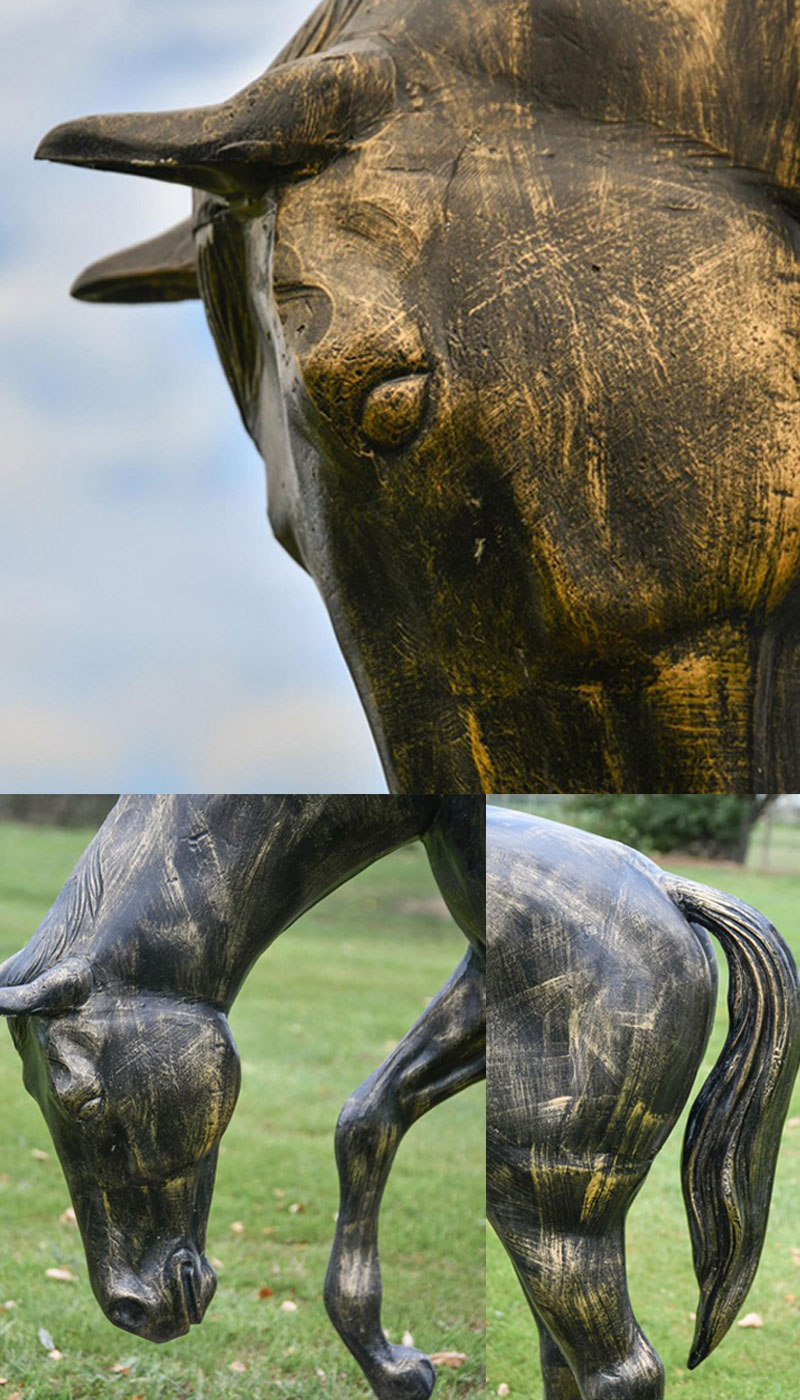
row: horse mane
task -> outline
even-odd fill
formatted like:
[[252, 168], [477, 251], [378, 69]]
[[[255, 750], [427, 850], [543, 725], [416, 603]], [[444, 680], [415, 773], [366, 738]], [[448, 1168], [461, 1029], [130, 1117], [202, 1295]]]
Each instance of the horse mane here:
[[66, 957], [75, 945], [83, 929], [87, 916], [93, 919], [97, 913], [104, 887], [101, 853], [101, 842], [96, 838], [91, 844], [70, 877], [56, 902], [25, 947], [0, 966], [0, 984], [7, 986], [19, 986], [31, 981]]
[[66, 888], [67, 908], [65, 924], [69, 934], [67, 946], [71, 946], [77, 936], [80, 932], [87, 914], [94, 918], [97, 912], [104, 888], [100, 841], [96, 839], [90, 845], [85, 856], [71, 877]]
[[277, 66], [303, 57], [312, 55], [329, 46], [336, 38], [362, 5], [362, 0], [322, 0], [321, 4], [317, 7], [277, 57], [272, 66]]

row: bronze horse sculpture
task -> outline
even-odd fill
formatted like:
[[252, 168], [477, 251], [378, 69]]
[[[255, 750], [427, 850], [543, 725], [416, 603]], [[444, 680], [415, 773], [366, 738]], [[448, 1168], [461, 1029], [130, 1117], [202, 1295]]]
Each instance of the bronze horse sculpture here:
[[194, 189], [194, 215], [168, 234], [89, 268], [73, 289], [88, 301], [149, 301], [201, 295], [228, 379], [267, 468], [270, 518], [277, 537], [316, 581], [353, 674], [393, 791], [784, 791], [800, 784], [800, 477], [798, 211], [800, 197], [799, 12], [776, 0], [324, 0], [267, 72], [230, 100], [199, 110], [87, 118], [54, 129], [38, 150], [48, 159], [179, 182]]
[[484, 1075], [484, 811], [481, 799], [409, 797], [190, 797], [122, 798], [90, 845], [52, 909], [26, 947], [0, 967], [0, 1013], [6, 1015], [24, 1066], [24, 1083], [43, 1111], [66, 1176], [85, 1247], [92, 1287], [105, 1314], [115, 1325], [154, 1341], [168, 1341], [201, 1321], [215, 1288], [216, 1279], [203, 1251], [220, 1138], [236, 1106], [240, 1067], [226, 1017], [239, 987], [257, 956], [311, 905], [380, 856], [415, 838], [423, 839], [439, 889], [470, 946], [459, 967], [398, 1046], [346, 1103], [335, 1131], [341, 1200], [324, 1293], [329, 1316], [380, 1400], [425, 1400], [435, 1384], [434, 1366], [419, 1350], [390, 1344], [381, 1327], [381, 1277], [377, 1246], [379, 1203], [403, 1133], [424, 1113]]
[[763, 1243], [780, 1135], [800, 1057], [800, 985], [792, 954], [767, 919], [735, 898], [667, 873], [628, 847], [554, 823], [490, 807], [487, 824], [487, 964], [488, 1214], [511, 1258], [539, 1329], [545, 1400], [662, 1400], [664, 1367], [633, 1316], [626, 1284], [624, 1232], [626, 1212], [685, 1103], [704, 1053], [713, 1017], [717, 971], [707, 929], [718, 937], [729, 965], [729, 1032], [723, 1051], [690, 1111], [681, 1170], [700, 1296], [690, 1367], [698, 1365], [726, 1334], [752, 1282]]

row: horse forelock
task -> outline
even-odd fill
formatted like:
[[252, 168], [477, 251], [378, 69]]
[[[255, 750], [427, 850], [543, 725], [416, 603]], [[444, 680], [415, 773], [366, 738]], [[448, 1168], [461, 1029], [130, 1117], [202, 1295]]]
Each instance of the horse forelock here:
[[96, 917], [104, 887], [100, 842], [95, 840], [66, 884], [62, 894], [26, 946], [0, 966], [0, 985], [11, 987], [25, 985], [58, 963], [70, 953], [83, 929], [87, 918]]

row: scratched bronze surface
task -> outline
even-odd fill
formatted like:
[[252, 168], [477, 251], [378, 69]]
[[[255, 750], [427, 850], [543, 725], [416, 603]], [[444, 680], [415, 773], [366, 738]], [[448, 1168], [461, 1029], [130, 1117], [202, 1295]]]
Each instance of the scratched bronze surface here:
[[274, 533], [317, 582], [353, 674], [394, 791], [783, 791], [800, 785], [798, 301], [799, 17], [780, 0], [326, 0], [268, 72], [226, 103], [186, 112], [89, 118], [55, 129], [40, 147], [46, 158], [180, 182], [195, 189], [193, 219], [153, 242], [95, 265], [77, 281], [75, 294], [96, 301], [202, 296], [227, 377], [266, 465]]
[[155, 1342], [169, 1341], [203, 1320], [217, 1281], [203, 1250], [219, 1145], [239, 1094], [239, 1062], [226, 1015], [254, 960], [309, 907], [380, 856], [413, 839], [423, 839], [442, 896], [468, 942], [457, 970], [380, 1067], [350, 1096], [342, 1111], [334, 1138], [342, 1194], [324, 1292], [328, 1314], [380, 1400], [428, 1400], [436, 1377], [431, 1359], [412, 1347], [390, 1344], [381, 1327], [382, 1282], [377, 1243], [381, 1199], [398, 1146], [417, 1118], [484, 1075], [485, 827], [483, 801], [472, 797], [164, 796], [120, 799], [29, 944], [0, 967], [0, 1015], [6, 1015], [23, 1062], [25, 1085], [42, 1109], [63, 1167], [83, 1239], [93, 1291], [111, 1323]]
[[625, 1214], [685, 1104], [706, 1048], [717, 992], [716, 964], [707, 929], [719, 940], [728, 963], [730, 1029], [723, 1050], [691, 1108], [684, 1142], [682, 1180], [700, 1294], [689, 1366], [697, 1366], [724, 1337], [750, 1287], [762, 1250], [781, 1132], [800, 1058], [800, 981], [791, 953], [773, 926], [758, 912], [730, 895], [669, 874], [629, 847], [560, 824], [489, 806], [487, 825], [487, 1211], [511, 1258], [538, 1327], [545, 1400], [662, 1400], [664, 1367], [631, 1311], [625, 1271]]

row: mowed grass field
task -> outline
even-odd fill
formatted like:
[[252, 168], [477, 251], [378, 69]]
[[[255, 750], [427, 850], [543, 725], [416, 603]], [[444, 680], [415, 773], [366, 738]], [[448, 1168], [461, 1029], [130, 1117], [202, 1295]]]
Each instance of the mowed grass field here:
[[[681, 1396], [688, 1400], [795, 1400], [800, 1393], [800, 1090], [796, 1089], [784, 1132], [765, 1246], [758, 1273], [739, 1318], [755, 1312], [762, 1321], [761, 1327], [733, 1327], [718, 1349], [692, 1373], [685, 1366], [692, 1338], [697, 1295], [680, 1184], [680, 1159], [685, 1113], [654, 1165], [629, 1215], [628, 1246], [630, 1294], [638, 1320], [665, 1364], [667, 1398]], [[521, 1400], [538, 1400], [542, 1393], [536, 1329], [500, 1242], [490, 1230], [487, 1245], [487, 1393], [492, 1396], [503, 1383]], [[669, 859], [668, 868], [731, 892], [757, 907], [777, 926], [800, 961], [800, 873], [779, 874]], [[720, 988], [714, 1032], [690, 1104], [722, 1047], [727, 1028], [725, 961], [720, 951]], [[800, 872], [800, 832], [790, 827], [773, 836], [773, 863]]]
[[[407, 1030], [462, 956], [465, 942], [440, 907], [422, 846], [414, 845], [380, 862], [317, 906], [255, 965], [230, 1017], [243, 1063], [242, 1096], [222, 1146], [206, 1251], [219, 1271], [219, 1288], [203, 1324], [179, 1340], [158, 1348], [111, 1327], [93, 1299], [78, 1230], [62, 1218], [70, 1200], [41, 1112], [22, 1087], [21, 1066], [7, 1031], [0, 1028], [0, 1395], [25, 1400], [118, 1396], [120, 1400], [216, 1400], [228, 1397], [343, 1400], [371, 1393], [326, 1318], [321, 1293], [338, 1200], [332, 1133], [341, 1104]], [[385, 1196], [381, 1236], [385, 1326], [395, 1342], [408, 1330], [422, 1350], [466, 1353], [461, 1369], [440, 1368], [436, 1396], [449, 1400], [483, 1394], [484, 1288], [484, 1096], [478, 1086], [443, 1105], [414, 1127], [402, 1145]], [[26, 942], [92, 834], [0, 825], [0, 958]], [[72, 1281], [48, 1278], [50, 1268], [69, 1271]]]

